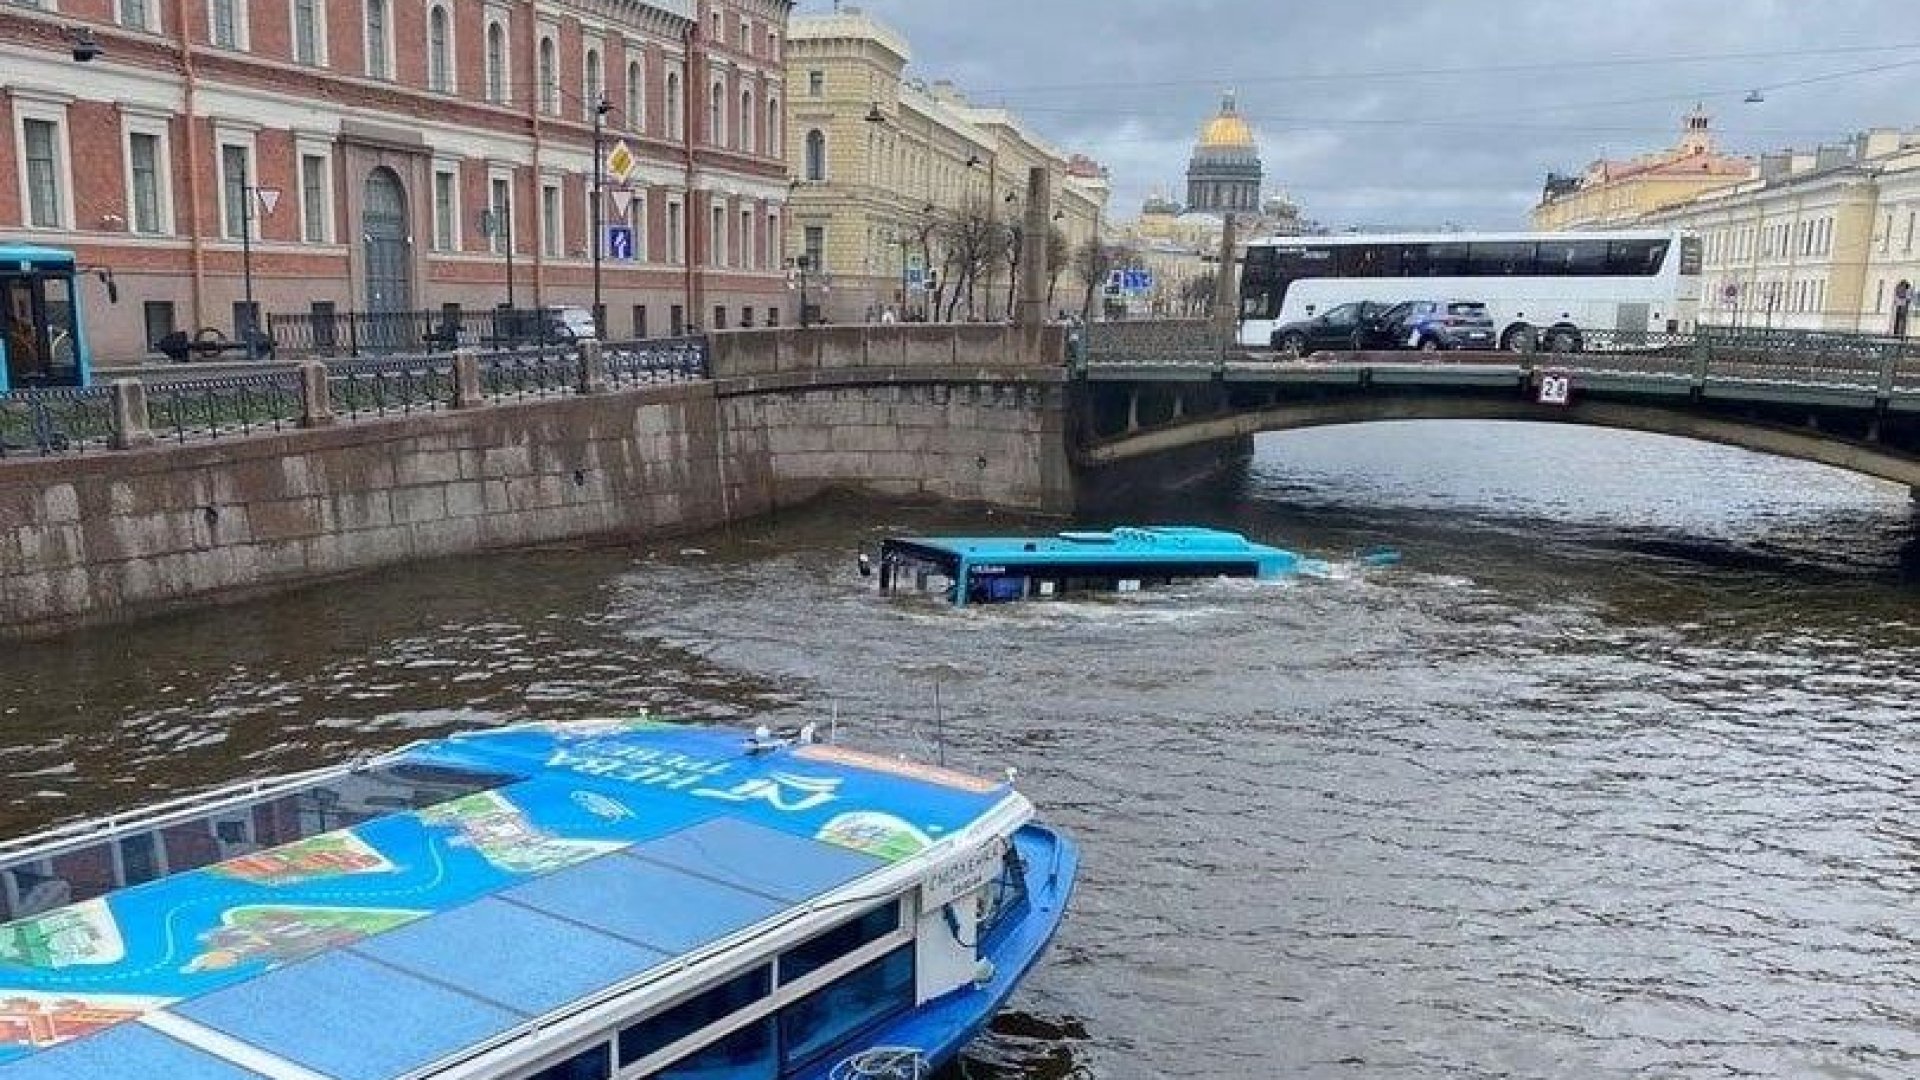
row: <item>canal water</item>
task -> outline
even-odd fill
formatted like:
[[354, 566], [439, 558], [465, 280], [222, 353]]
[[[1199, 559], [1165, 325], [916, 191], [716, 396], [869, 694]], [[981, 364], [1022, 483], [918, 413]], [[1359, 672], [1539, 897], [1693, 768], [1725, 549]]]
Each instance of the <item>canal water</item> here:
[[[928, 600], [879, 598], [853, 572], [854, 551], [895, 530], [1058, 528], [1015, 516], [839, 501], [729, 531], [629, 548], [558, 549], [410, 568], [237, 606], [9, 650], [0, 671], [0, 834], [224, 780], [296, 768], [473, 724], [654, 710], [709, 723], [836, 718], [840, 739], [991, 772], [1015, 767], [1026, 791], [1085, 845], [1083, 886], [1054, 952], [965, 1064], [971, 1078], [1910, 1078], [1920, 1074], [1920, 535], [1907, 491], [1820, 468], [1655, 437], [1517, 425], [1408, 423], [1268, 436], [1245, 471], [1128, 511], [1127, 517], [1219, 523], [1332, 560], [1330, 575], [1281, 583], [1208, 583], [1122, 599], [952, 611]], [[1360, 568], [1348, 554], [1381, 543], [1405, 553], [1394, 569]]]

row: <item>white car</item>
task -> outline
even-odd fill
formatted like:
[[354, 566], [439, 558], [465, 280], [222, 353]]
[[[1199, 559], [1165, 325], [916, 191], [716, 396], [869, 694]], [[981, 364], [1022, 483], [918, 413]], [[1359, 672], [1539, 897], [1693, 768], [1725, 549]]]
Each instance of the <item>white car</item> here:
[[548, 309], [545, 317], [546, 333], [549, 337], [565, 341], [580, 341], [591, 340], [597, 337], [597, 327], [592, 313], [586, 308], [567, 306]]

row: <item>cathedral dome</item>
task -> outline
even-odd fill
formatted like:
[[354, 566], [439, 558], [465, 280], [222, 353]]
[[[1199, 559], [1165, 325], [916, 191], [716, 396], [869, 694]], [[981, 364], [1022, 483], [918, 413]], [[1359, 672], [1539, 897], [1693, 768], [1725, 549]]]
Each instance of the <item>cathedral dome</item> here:
[[1197, 145], [1199, 149], [1227, 150], [1256, 149], [1256, 142], [1251, 126], [1238, 114], [1234, 95], [1230, 93], [1224, 99], [1220, 113], [1206, 122], [1203, 128]]
[[1187, 210], [1208, 213], [1256, 213], [1259, 207], [1263, 170], [1254, 133], [1247, 121], [1238, 114], [1236, 98], [1230, 91], [1224, 98], [1219, 113], [1204, 124], [1189, 163]]

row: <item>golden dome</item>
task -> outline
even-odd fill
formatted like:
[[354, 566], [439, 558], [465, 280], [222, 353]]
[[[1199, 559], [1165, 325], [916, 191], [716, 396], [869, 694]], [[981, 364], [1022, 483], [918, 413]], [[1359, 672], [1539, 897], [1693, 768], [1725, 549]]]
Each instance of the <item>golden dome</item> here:
[[1228, 93], [1224, 99], [1220, 113], [1203, 126], [1198, 145], [1204, 149], [1231, 149], [1252, 148], [1257, 145], [1250, 125], [1238, 115], [1234, 94]]

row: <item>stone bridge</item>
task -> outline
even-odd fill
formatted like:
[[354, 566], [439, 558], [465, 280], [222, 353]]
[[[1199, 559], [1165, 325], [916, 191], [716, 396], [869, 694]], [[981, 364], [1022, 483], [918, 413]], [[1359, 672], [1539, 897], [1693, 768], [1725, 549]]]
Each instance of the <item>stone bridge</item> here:
[[1075, 367], [1074, 461], [1084, 471], [1177, 453], [1237, 453], [1257, 433], [1330, 425], [1417, 419], [1494, 419], [1586, 424], [1691, 438], [1830, 465], [1920, 488], [1920, 353], [1903, 344], [1853, 340], [1817, 341], [1800, 348], [1699, 339], [1603, 340], [1568, 354], [1360, 352], [1320, 353], [1301, 359], [1238, 349], [1209, 322], [1167, 322], [1094, 326]]

